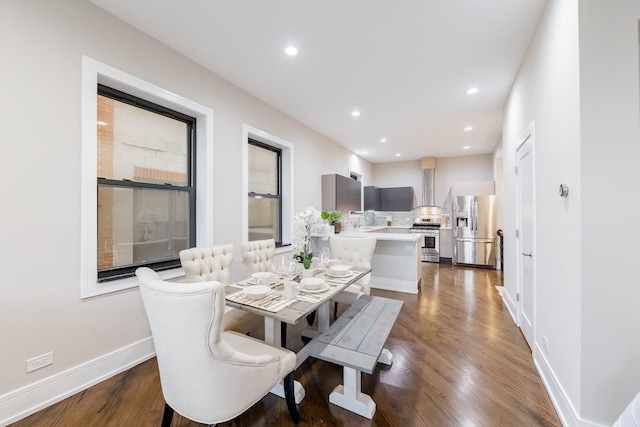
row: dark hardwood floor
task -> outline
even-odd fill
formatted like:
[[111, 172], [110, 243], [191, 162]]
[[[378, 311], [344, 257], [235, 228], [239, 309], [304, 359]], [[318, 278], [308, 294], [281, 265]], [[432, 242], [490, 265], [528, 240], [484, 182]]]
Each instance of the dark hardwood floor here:
[[[393, 366], [378, 365], [373, 375], [362, 375], [362, 391], [372, 396], [378, 408], [371, 421], [328, 403], [328, 396], [334, 387], [342, 382], [342, 368], [323, 361], [309, 359], [296, 372], [296, 377], [305, 387], [306, 397], [298, 406], [301, 419], [300, 426], [490, 426], [561, 426], [560, 422], [532, 362], [530, 349], [503, 305], [495, 286], [502, 284], [501, 271], [423, 263], [423, 278], [419, 293], [415, 295], [373, 290], [371, 294], [404, 300], [405, 304], [386, 344], [394, 356]], [[61, 426], [159, 426], [164, 405], [155, 358], [16, 423], [12, 427]], [[239, 417], [220, 426], [292, 426], [284, 400], [269, 394]], [[305, 325], [289, 328], [288, 343], [294, 351], [304, 345], [297, 333]], [[175, 414], [172, 426], [200, 426]], [[262, 330], [251, 334], [262, 338]]]

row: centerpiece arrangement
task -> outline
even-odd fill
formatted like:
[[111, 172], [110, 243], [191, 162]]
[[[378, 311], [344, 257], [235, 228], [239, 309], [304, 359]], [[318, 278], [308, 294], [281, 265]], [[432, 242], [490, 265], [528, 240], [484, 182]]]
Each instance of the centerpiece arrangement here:
[[328, 234], [323, 220], [319, 211], [312, 207], [310, 207], [294, 215], [293, 224], [293, 246], [295, 254], [292, 256], [297, 262], [301, 263], [305, 270], [310, 270], [313, 258], [312, 245], [312, 236], [317, 236], [324, 240], [328, 240]]

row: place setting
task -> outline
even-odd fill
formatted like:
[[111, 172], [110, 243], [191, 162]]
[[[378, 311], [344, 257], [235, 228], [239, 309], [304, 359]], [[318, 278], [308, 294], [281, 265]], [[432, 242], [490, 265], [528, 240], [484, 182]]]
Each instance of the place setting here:
[[342, 284], [346, 283], [350, 281], [352, 276], [357, 273], [352, 270], [352, 266], [347, 265], [343, 264], [330, 264], [324, 271], [324, 275], [327, 281], [331, 283], [335, 283]]
[[309, 302], [318, 302], [325, 298], [329, 294], [333, 292], [331, 285], [321, 278], [315, 277], [301, 279], [297, 286], [298, 294], [296, 299]]
[[283, 292], [278, 290], [278, 285], [282, 283], [277, 274], [270, 272], [257, 272], [252, 274], [249, 278], [232, 286], [242, 289], [241, 291], [227, 295], [226, 298], [231, 301], [268, 311], [275, 312], [279, 311], [293, 303], [293, 300], [286, 298]]

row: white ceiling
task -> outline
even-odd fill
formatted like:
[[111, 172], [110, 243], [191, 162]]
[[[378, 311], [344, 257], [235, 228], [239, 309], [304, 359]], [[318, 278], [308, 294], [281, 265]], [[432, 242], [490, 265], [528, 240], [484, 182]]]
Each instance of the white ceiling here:
[[[136, 27], [259, 98], [374, 163], [410, 160], [431, 156], [442, 157], [491, 153], [501, 137], [502, 107], [547, 0], [235, 0], [89, 0], [98, 6]], [[284, 48], [294, 44], [300, 53], [294, 57], [284, 55]], [[477, 95], [466, 95], [469, 87], [479, 87]], [[362, 113], [355, 119], [350, 113], [356, 109]]]

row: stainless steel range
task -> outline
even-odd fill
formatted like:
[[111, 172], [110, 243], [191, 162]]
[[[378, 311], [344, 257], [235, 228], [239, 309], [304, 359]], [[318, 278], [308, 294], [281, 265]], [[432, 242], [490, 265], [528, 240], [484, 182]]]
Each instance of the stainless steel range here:
[[434, 262], [439, 263], [440, 261], [439, 240], [440, 224], [436, 223], [422, 222], [424, 223], [414, 223], [410, 230], [411, 233], [421, 234], [423, 236], [421, 244], [422, 258], [422, 262]]

